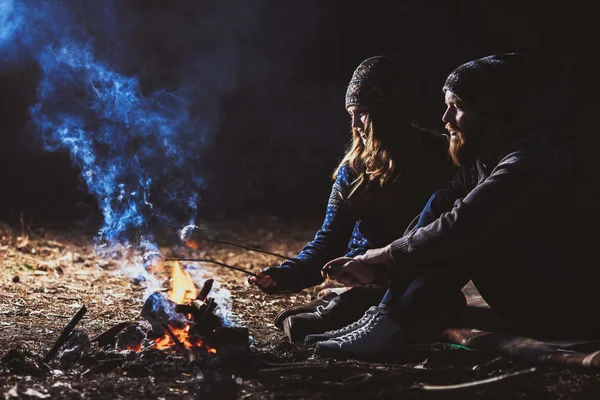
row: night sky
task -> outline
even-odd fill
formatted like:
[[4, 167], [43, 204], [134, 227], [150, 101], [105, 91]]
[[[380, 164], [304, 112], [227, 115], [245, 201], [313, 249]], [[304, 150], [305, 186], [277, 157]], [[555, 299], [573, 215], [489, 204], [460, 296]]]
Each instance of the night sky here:
[[[191, 117], [203, 121], [194, 132], [203, 138], [186, 149], [197, 156], [187, 167], [195, 178], [200, 177], [198, 218], [233, 218], [239, 215], [262, 214], [293, 218], [322, 215], [331, 185], [330, 176], [349, 138], [349, 121], [343, 105], [346, 86], [356, 65], [372, 55], [387, 55], [397, 59], [404, 66], [407, 90], [413, 100], [415, 122], [424, 127], [442, 129], [443, 96], [441, 88], [448, 73], [465, 61], [495, 53], [516, 51], [540, 54], [568, 69], [576, 62], [575, 33], [565, 28], [571, 16], [587, 13], [573, 6], [566, 12], [563, 4], [551, 7], [542, 2], [472, 1], [374, 1], [306, 0], [299, 2], [277, 0], [169, 1], [128, 0], [119, 2], [59, 2], [73, 13], [65, 24], [77, 24], [77, 30], [60, 33], [76, 39], [85, 36], [98, 60], [127, 78], [136, 77], [142, 97], [161, 90], [176, 93], [189, 100]], [[4, 37], [4, 63], [0, 71], [0, 136], [0, 220], [16, 221], [22, 212], [30, 223], [67, 222], [98, 215], [97, 198], [81, 178], [82, 169], [72, 159], [69, 149], [45, 150], [43, 136], [32, 121], [30, 108], [38, 102], [39, 86], [45, 76], [38, 59], [10, 44], [12, 37]], [[47, 115], [59, 115], [65, 108], [78, 113], [88, 105], [71, 85], [72, 94], [59, 90], [42, 104]], [[26, 20], [32, 27], [62, 23], [50, 10], [36, 21]], [[176, 156], [157, 149], [155, 166]], [[154, 190], [169, 186], [169, 174], [156, 180]], [[143, 140], [135, 148], [151, 149], [154, 142]], [[70, 102], [81, 102], [76, 109]], [[98, 121], [86, 121], [90, 127]]]

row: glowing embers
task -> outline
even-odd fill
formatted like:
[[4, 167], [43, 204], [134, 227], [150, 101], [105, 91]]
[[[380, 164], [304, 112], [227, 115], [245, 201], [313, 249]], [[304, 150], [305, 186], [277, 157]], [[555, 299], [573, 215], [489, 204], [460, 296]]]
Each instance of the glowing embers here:
[[148, 297], [143, 306], [140, 315], [145, 320], [135, 323], [122, 323], [108, 330], [94, 339], [102, 347], [112, 347], [117, 351], [128, 350], [142, 352], [147, 349], [172, 350], [184, 352], [191, 351], [208, 355], [214, 355], [218, 353], [245, 352], [249, 350], [249, 336], [247, 328], [232, 327], [226, 326], [224, 319], [215, 314], [218, 305], [213, 298], [208, 297], [213, 285], [213, 279], [207, 279], [199, 291], [188, 272], [181, 268], [178, 262], [169, 265], [171, 287], [166, 295], [161, 292], [154, 292]]

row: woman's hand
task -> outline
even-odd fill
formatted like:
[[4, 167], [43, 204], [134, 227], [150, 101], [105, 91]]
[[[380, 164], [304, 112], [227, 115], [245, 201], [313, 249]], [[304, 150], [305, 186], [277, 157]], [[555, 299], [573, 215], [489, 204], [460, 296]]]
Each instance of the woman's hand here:
[[275, 267], [268, 267], [261, 270], [254, 276], [249, 277], [248, 282], [252, 285], [256, 286], [266, 293], [271, 294], [277, 292], [277, 281], [270, 274]]
[[340, 257], [329, 262], [322, 268], [322, 274], [324, 278], [328, 278], [336, 281], [341, 284], [351, 287], [362, 286], [373, 282], [376, 275], [376, 270], [375, 266], [364, 263], [354, 258], [348, 257]]

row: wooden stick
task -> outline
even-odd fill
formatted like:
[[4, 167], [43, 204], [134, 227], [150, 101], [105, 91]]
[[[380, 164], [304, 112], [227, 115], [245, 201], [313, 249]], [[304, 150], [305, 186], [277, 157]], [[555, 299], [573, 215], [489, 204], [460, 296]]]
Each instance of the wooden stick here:
[[213, 239], [203, 238], [202, 239], [202, 240], [210, 242], [229, 245], [241, 248], [247, 250], [255, 252], [257, 252], [274, 256], [287, 260], [292, 260], [291, 258], [280, 254], [264, 250], [243, 245], [238, 244], [233, 242]]
[[97, 342], [99, 346], [103, 347], [108, 345], [112, 343], [115, 339], [116, 335], [117, 335], [123, 330], [127, 327], [133, 323], [127, 322], [120, 322], [102, 333], [91, 339], [91, 342]]
[[239, 271], [252, 276], [256, 276], [256, 274], [242, 268], [233, 266], [220, 262], [214, 260], [197, 258], [165, 258], [164, 261], [177, 261], [200, 262], [204, 262], [211, 263], [225, 267], [230, 269]]
[[84, 304], [72, 318], [66, 326], [52, 348], [50, 349], [42, 360], [42, 363], [46, 363], [52, 359], [56, 354], [62, 345], [64, 345], [74, 328], [77, 324], [83, 317], [87, 311], [87, 309]]
[[571, 351], [566, 351], [553, 344], [541, 341], [528, 337], [519, 336], [504, 332], [493, 332], [464, 328], [451, 328], [445, 330], [443, 333], [448, 341], [478, 350], [499, 353], [504, 353], [514, 357], [524, 359], [538, 363], [560, 365], [573, 368], [591, 368], [596, 369], [600, 368], [600, 351], [589, 352]]

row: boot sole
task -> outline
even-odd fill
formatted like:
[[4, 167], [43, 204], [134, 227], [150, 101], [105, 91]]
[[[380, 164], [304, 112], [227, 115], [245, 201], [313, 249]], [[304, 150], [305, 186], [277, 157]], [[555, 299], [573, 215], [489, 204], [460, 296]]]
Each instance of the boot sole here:
[[312, 346], [319, 342], [328, 340], [336, 338], [344, 335], [362, 327], [367, 324], [371, 320], [367, 320], [362, 324], [338, 334], [334, 335], [329, 335], [325, 336], [322, 334], [311, 334], [306, 336], [304, 340], [304, 346]]
[[379, 361], [397, 361], [396, 359], [404, 352], [404, 348], [391, 348], [379, 351], [378, 353], [362, 355], [354, 354], [349, 354], [340, 350], [338, 350], [323, 346], [319, 346], [318, 342], [315, 347], [314, 354], [319, 357], [324, 358], [333, 358], [337, 360], [343, 360], [352, 359], [372, 362]]

